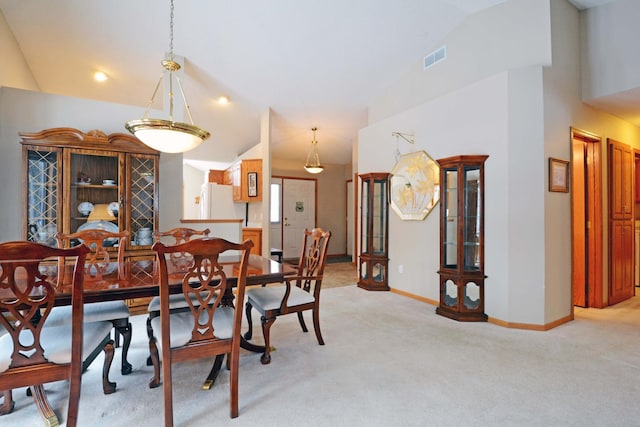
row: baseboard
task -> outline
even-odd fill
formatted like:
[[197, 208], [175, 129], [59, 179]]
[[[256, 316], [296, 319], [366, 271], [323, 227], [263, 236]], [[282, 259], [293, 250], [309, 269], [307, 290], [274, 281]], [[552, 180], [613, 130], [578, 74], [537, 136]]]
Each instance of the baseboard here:
[[[541, 325], [516, 322], [510, 322], [491, 317], [488, 318], [488, 322], [499, 326], [507, 328], [540, 331], [546, 331], [571, 321], [574, 319], [573, 314], [567, 316], [546, 324]], [[390, 291], [403, 296], [432, 305], [437, 307], [439, 305], [439, 301], [417, 295], [401, 290], [390, 287]]]

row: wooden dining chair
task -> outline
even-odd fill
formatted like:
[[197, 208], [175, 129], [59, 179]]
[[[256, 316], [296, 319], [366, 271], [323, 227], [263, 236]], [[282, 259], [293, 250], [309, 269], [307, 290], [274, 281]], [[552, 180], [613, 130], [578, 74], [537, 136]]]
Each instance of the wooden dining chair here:
[[[86, 289], [90, 289], [94, 283], [99, 283], [105, 280], [112, 280], [116, 283], [125, 279], [124, 266], [124, 254], [129, 231], [113, 232], [96, 229], [90, 229], [68, 234], [62, 233], [56, 233], [57, 247], [64, 248], [83, 243], [90, 249], [84, 268], [85, 274], [84, 285]], [[114, 337], [116, 346], [119, 346], [119, 336], [123, 337], [121, 349], [121, 375], [131, 374], [132, 366], [128, 361], [128, 351], [130, 346], [132, 334], [132, 327], [130, 321], [130, 312], [125, 300], [112, 301], [96, 302], [85, 304], [84, 322], [105, 321], [111, 322], [115, 331]], [[55, 307], [50, 317], [51, 324], [68, 322], [70, 307]], [[59, 260], [59, 271], [63, 273], [65, 260], [62, 256]], [[85, 369], [93, 362], [93, 358], [83, 362]], [[110, 252], [108, 248], [116, 248], [115, 252]]]
[[[83, 358], [96, 349], [110, 347], [110, 357], [113, 358], [113, 343], [109, 336], [112, 326], [109, 322], [95, 322], [88, 325], [83, 322], [83, 288], [85, 259], [89, 250], [83, 245], [68, 249], [55, 248], [32, 242], [21, 241], [0, 243], [0, 323], [7, 333], [0, 336], [0, 391], [5, 397], [0, 414], [11, 412], [14, 406], [11, 390], [20, 387], [30, 386], [37, 407], [47, 424], [57, 425], [58, 420], [46, 398], [42, 384], [63, 380], [69, 380], [69, 395], [66, 426], [73, 426], [77, 424]], [[61, 256], [73, 260], [73, 271], [70, 284], [72, 300], [69, 325], [49, 326], [49, 313], [54, 305], [57, 283], [56, 258]], [[105, 358], [105, 366], [110, 362], [108, 354]]]
[[[171, 245], [175, 245], [190, 241], [192, 237], [202, 238], [208, 237], [210, 233], [210, 229], [199, 230], [183, 227], [178, 227], [165, 231], [156, 231], [153, 233], [154, 239], [154, 243], [159, 241], [166, 242]], [[190, 254], [182, 253], [173, 253], [170, 257], [171, 268], [176, 271], [185, 271], [193, 261], [193, 259]], [[160, 308], [159, 297], [153, 297], [148, 304], [147, 334], [150, 341], [153, 336], [150, 323], [153, 318], [159, 316]], [[182, 294], [170, 295], [170, 308], [174, 311], [184, 310], [188, 309], [188, 304]], [[152, 365], [150, 357], [147, 360], [148, 367]], [[197, 299], [192, 298], [192, 302], [197, 303]]]
[[[219, 260], [220, 255], [228, 252], [239, 253], [241, 260], [239, 268], [235, 285], [236, 299], [243, 302], [245, 289], [249, 254], [254, 244], [248, 240], [239, 245], [219, 238], [204, 238], [189, 241], [178, 245], [166, 246], [160, 242], [155, 243], [153, 247], [157, 254], [160, 273], [160, 316], [152, 319], [151, 324], [154, 335], [161, 339], [152, 338], [150, 342], [150, 352], [153, 360], [154, 376], [149, 387], [157, 387], [160, 382], [160, 361], [162, 364], [165, 426], [173, 426], [172, 364], [203, 357], [216, 356], [216, 362], [226, 354], [230, 373], [230, 415], [232, 419], [238, 416], [238, 375], [240, 340], [240, 330], [242, 318], [242, 303], [235, 307], [221, 303], [226, 292], [230, 292], [233, 285], [228, 279]], [[171, 270], [169, 266], [171, 255], [177, 253], [189, 253], [193, 258], [193, 264], [182, 274], [181, 294], [189, 306], [188, 311], [172, 311], [170, 305], [169, 274]], [[195, 297], [197, 304], [191, 302]]]
[[262, 364], [269, 364], [271, 360], [270, 351], [270, 328], [278, 316], [296, 312], [303, 332], [308, 332], [303, 316], [303, 312], [311, 309], [315, 333], [319, 344], [324, 345], [319, 322], [319, 312], [320, 292], [327, 253], [327, 248], [331, 235], [330, 231], [324, 231], [318, 227], [312, 230], [305, 229], [303, 236], [303, 242], [296, 275], [285, 277], [285, 286], [272, 286], [248, 289], [247, 293], [246, 314], [248, 325], [248, 329], [244, 337], [249, 341], [252, 337], [253, 331], [251, 313], [253, 307], [261, 313], [261, 322], [265, 345], [265, 351], [261, 358]]

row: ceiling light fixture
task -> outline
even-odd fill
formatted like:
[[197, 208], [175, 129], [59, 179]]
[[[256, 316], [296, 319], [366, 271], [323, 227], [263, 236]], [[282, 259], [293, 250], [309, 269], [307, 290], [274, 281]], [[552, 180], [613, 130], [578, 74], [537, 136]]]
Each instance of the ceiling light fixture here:
[[99, 82], [104, 82], [104, 81], [108, 80], [108, 76], [105, 72], [101, 71], [96, 71], [94, 74], [94, 79]]
[[314, 127], [311, 129], [313, 132], [313, 139], [311, 143], [311, 150], [309, 151], [304, 169], [308, 172], [313, 174], [317, 174], [323, 171], [324, 167], [320, 164], [317, 148], [317, 143], [315, 135], [318, 127]]
[[[149, 102], [142, 119], [131, 120], [125, 123], [126, 129], [132, 133], [145, 144], [154, 149], [162, 152], [173, 153], [185, 152], [194, 148], [199, 145], [210, 136], [209, 132], [194, 125], [190, 110], [179, 77], [173, 73], [177, 71], [182, 67], [174, 59], [173, 42], [174, 1], [170, 1], [170, 37], [169, 52], [165, 59], [161, 62], [164, 70]], [[169, 119], [151, 119], [147, 117], [159, 88], [168, 70], [169, 76]], [[173, 81], [175, 77], [190, 123], [175, 122], [173, 118]]]
[[219, 104], [224, 105], [228, 104], [230, 101], [229, 102], [229, 97], [222, 95], [223, 96], [219, 96], [217, 100]]

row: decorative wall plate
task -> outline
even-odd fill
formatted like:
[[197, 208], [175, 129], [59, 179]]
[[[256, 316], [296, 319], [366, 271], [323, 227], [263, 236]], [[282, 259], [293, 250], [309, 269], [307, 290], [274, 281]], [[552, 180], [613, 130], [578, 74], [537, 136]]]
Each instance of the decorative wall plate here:
[[402, 220], [421, 220], [425, 219], [438, 202], [440, 197], [439, 172], [439, 165], [423, 150], [401, 155], [391, 171], [389, 179], [390, 201], [392, 208]]

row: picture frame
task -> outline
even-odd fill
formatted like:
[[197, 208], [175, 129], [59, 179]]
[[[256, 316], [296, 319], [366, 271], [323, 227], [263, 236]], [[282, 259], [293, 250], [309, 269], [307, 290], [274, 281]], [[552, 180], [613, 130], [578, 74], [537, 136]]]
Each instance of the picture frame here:
[[549, 157], [549, 192], [563, 192], [565, 193], [569, 192], [569, 161]]
[[257, 197], [258, 195], [257, 180], [257, 172], [248, 172], [248, 178], [247, 182], [248, 188], [248, 196], [251, 197]]

